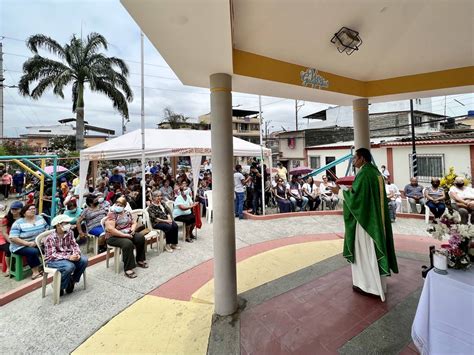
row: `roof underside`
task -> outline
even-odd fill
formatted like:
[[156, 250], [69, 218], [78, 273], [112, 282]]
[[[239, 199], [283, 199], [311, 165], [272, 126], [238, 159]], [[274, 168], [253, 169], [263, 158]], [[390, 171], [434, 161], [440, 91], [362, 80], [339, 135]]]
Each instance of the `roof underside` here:
[[[209, 74], [224, 73], [233, 75], [233, 91], [345, 105], [350, 104], [354, 98], [367, 97], [373, 102], [462, 93], [474, 91], [474, 49], [474, 1], [470, 0], [350, 0], [296, 0], [288, 1], [268, 0], [264, 1], [246, 0], [202, 0], [198, 1], [180, 0], [121, 0], [128, 11], [184, 84], [209, 88]], [[361, 49], [350, 56], [339, 53], [329, 40], [343, 25], [358, 31], [363, 41]], [[306, 68], [315, 68], [330, 81], [328, 89], [315, 89], [302, 86], [298, 73]]]

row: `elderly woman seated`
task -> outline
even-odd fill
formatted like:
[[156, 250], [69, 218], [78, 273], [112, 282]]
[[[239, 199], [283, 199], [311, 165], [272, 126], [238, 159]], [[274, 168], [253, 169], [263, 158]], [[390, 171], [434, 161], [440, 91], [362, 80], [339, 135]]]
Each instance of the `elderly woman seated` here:
[[185, 225], [186, 238], [186, 242], [192, 243], [196, 237], [192, 234], [195, 224], [195, 217], [191, 210], [199, 203], [194, 203], [191, 198], [190, 194], [187, 193], [187, 185], [182, 185], [179, 190], [179, 194], [176, 199], [174, 204], [173, 215], [175, 221], [183, 222]]
[[454, 186], [451, 187], [449, 191], [449, 195], [451, 199], [451, 203], [454, 209], [458, 211], [461, 217], [461, 224], [467, 224], [470, 215], [471, 223], [474, 223], [474, 189], [471, 187], [465, 186], [465, 182], [463, 177], [457, 176], [454, 182]]
[[179, 250], [181, 248], [177, 245], [178, 243], [178, 228], [177, 224], [173, 221], [171, 213], [168, 209], [166, 205], [162, 201], [162, 195], [161, 191], [155, 190], [152, 194], [152, 200], [150, 205], [148, 208], [148, 213], [150, 217], [150, 220], [153, 225], [153, 228], [161, 230], [165, 233], [166, 244], [165, 249], [166, 251], [171, 253], [175, 250]]
[[440, 188], [440, 178], [431, 178], [431, 186], [425, 188], [424, 193], [426, 204], [436, 219], [438, 219], [443, 215], [446, 208], [445, 203], [445, 194], [444, 189]]
[[335, 210], [337, 205], [338, 205], [339, 199], [338, 195], [335, 192], [336, 188], [336, 184], [333, 182], [328, 180], [327, 176], [322, 176], [322, 181], [320, 185], [319, 184], [319, 188], [321, 195], [321, 199], [326, 202], [326, 206], [328, 206], [330, 210]]
[[[137, 224], [133, 219], [131, 213], [125, 210], [127, 203], [126, 199], [124, 197], [120, 197], [110, 209], [105, 223], [106, 235], [106, 241], [108, 245], [121, 248], [123, 257], [125, 276], [129, 278], [136, 278], [137, 276], [134, 270], [137, 265], [142, 268], [148, 268], [145, 255], [145, 239], [143, 234], [135, 232]], [[136, 250], [136, 258], [133, 253], [134, 247]]]
[[79, 282], [82, 275], [87, 266], [88, 262], [87, 256], [82, 255], [79, 247], [75, 240], [71, 226], [72, 218], [68, 217], [66, 214], [56, 216], [52, 221], [50, 225], [56, 229], [44, 239], [45, 261], [48, 266], [59, 270], [61, 274], [61, 286], [60, 295], [64, 295], [64, 290], [69, 294], [73, 292], [75, 284]]
[[39, 269], [40, 262], [39, 257], [40, 253], [36, 246], [35, 239], [38, 235], [48, 229], [48, 226], [45, 220], [40, 216], [36, 215], [36, 209], [34, 205], [27, 205], [22, 208], [20, 215], [22, 217], [15, 221], [12, 226], [10, 232], [10, 251], [15, 254], [27, 257], [27, 262], [32, 271], [32, 280], [36, 279], [41, 276]]

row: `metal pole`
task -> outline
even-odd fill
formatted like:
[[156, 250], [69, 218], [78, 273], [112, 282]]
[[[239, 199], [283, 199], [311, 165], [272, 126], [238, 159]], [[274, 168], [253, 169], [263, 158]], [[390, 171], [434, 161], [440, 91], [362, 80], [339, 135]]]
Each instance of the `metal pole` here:
[[3, 49], [1, 41], [0, 43], [0, 138], [4, 138], [4, 102], [3, 97], [4, 81], [5, 79], [3, 75]]
[[53, 161], [53, 166], [52, 185], [52, 198], [51, 205], [52, 203], [51, 212], [51, 219], [53, 219], [56, 215], [56, 200], [57, 180], [57, 157], [55, 157]]
[[261, 171], [262, 191], [262, 214], [265, 215], [265, 179], [264, 164], [263, 143], [262, 122], [263, 124], [262, 112], [261, 97], [259, 94], [259, 113], [260, 123], [259, 127], [260, 135], [261, 157]]
[[413, 177], [417, 177], [418, 173], [417, 164], [416, 145], [415, 140], [415, 128], [413, 104], [413, 100], [411, 98], [410, 101], [410, 115], [411, 123], [412, 143], [412, 167]]
[[142, 179], [141, 183], [142, 189], [142, 208], [145, 209], [146, 207], [146, 201], [145, 168], [145, 120], [144, 97], [144, 36], [142, 31], [140, 35], [141, 43], [141, 130], [142, 146], [141, 157]]
[[296, 129], [294, 130], [298, 131], [298, 100], [295, 100], [295, 113]]

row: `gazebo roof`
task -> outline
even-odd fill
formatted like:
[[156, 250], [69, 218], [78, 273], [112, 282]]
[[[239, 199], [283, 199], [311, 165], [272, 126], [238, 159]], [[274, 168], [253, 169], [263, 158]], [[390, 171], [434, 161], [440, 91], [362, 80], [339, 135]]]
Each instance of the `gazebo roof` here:
[[[360, 0], [347, 1], [303, 0], [284, 1], [224, 0], [187, 1], [183, 0], [120, 0], [125, 7], [184, 84], [209, 88], [209, 75], [215, 73], [232, 74], [234, 91], [346, 105], [356, 98], [367, 97], [372, 102], [472, 92], [474, 88], [474, 36], [472, 16], [474, 4], [471, 0], [438, 1]], [[359, 50], [349, 56], [338, 52], [330, 40], [343, 25], [358, 31], [363, 42]], [[313, 68], [319, 71], [310, 78], [319, 75], [328, 82], [328, 88], [312, 88], [302, 84], [301, 73]]]

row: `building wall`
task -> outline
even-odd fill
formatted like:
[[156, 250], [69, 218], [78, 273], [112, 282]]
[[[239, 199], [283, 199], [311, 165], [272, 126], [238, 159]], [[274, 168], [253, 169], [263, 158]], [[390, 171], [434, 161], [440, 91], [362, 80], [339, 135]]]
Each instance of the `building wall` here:
[[[283, 133], [278, 136], [279, 142], [279, 152], [280, 160], [289, 160], [293, 159], [302, 160], [304, 159], [305, 143], [305, 131], [300, 131], [296, 132]], [[290, 148], [288, 143], [290, 139], [294, 139], [294, 148]]]
[[[471, 156], [470, 152], [472, 148], [466, 144], [464, 145], [421, 145], [417, 146], [417, 154], [444, 154], [444, 166], [445, 174], [448, 170], [452, 165], [458, 174], [464, 174], [471, 175], [472, 168], [471, 163]], [[404, 146], [400, 147], [392, 147], [393, 157], [393, 171], [390, 171], [393, 181], [401, 190], [409, 181], [411, 175], [409, 155], [411, 152], [411, 146]], [[325, 158], [328, 156], [333, 156], [338, 159], [350, 153], [350, 148], [329, 148], [325, 149], [307, 149], [308, 158], [306, 163], [309, 167], [311, 156], [320, 156], [321, 165], [325, 166]], [[378, 167], [382, 165], [388, 166], [387, 155], [387, 147], [382, 147], [378, 148], [372, 148], [371, 152]], [[347, 168], [347, 163], [345, 162], [336, 166], [336, 175], [339, 177], [344, 176]], [[421, 184], [427, 185], [430, 181], [421, 181]], [[321, 173], [316, 179], [321, 179]]]
[[[419, 145], [416, 149], [418, 155], [425, 154], [444, 154], [444, 173], [446, 174], [450, 167], [452, 166], [458, 174], [470, 174], [471, 170], [470, 151], [470, 145]], [[392, 174], [396, 185], [401, 188], [407, 184], [411, 175], [409, 153], [410, 155], [412, 150], [411, 146], [405, 146], [401, 147], [393, 147], [394, 172]], [[429, 184], [429, 181], [419, 181], [425, 185]]]

